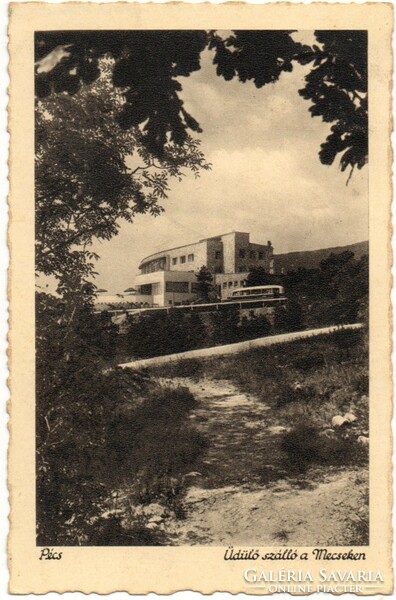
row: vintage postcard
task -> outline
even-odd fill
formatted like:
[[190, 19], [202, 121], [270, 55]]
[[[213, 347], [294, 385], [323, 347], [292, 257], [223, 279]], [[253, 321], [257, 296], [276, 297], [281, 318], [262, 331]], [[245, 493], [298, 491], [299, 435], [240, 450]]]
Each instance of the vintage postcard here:
[[384, 3], [350, 4], [111, 4], [10, 3], [10, 251], [10, 427], [9, 482], [11, 514], [9, 545], [10, 592], [19, 594], [76, 591], [168, 594], [182, 590], [270, 595], [275, 593], [384, 595], [393, 593], [391, 509], [391, 424], [392, 412], [390, 288], [392, 5]]

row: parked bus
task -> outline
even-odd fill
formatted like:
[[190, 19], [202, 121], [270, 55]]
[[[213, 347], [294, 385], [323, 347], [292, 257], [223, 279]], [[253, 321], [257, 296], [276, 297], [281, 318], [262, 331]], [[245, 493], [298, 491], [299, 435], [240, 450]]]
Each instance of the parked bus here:
[[227, 302], [249, 300], [261, 300], [280, 299], [284, 297], [284, 288], [279, 285], [267, 285], [263, 286], [256, 286], [240, 288], [235, 289], [232, 293], [231, 296], [226, 299]]

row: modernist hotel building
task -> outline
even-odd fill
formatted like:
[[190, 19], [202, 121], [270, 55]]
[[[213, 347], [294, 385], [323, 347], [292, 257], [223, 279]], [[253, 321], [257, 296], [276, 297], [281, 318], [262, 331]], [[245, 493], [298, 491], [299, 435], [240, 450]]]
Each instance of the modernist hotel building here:
[[229, 296], [234, 288], [242, 287], [250, 269], [254, 267], [263, 267], [267, 272], [273, 273], [273, 248], [270, 241], [265, 245], [250, 243], [250, 233], [232, 232], [226, 234], [201, 240], [195, 243], [158, 252], [143, 259], [139, 265], [140, 272], [135, 281], [136, 294], [134, 301], [147, 306], [175, 306], [187, 303], [196, 299], [196, 288], [197, 284], [196, 273], [204, 264], [212, 274], [217, 295], [223, 299]]

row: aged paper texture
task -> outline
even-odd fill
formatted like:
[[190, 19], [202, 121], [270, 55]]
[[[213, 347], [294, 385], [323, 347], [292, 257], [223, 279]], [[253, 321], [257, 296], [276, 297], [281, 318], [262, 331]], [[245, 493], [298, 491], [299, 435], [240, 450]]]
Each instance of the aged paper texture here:
[[9, 483], [12, 520], [8, 547], [11, 593], [82, 592], [170, 593], [181, 590], [259, 594], [285, 593], [392, 594], [391, 525], [391, 381], [390, 270], [392, 6], [388, 4], [140, 4], [10, 4], [10, 228], [10, 426]]

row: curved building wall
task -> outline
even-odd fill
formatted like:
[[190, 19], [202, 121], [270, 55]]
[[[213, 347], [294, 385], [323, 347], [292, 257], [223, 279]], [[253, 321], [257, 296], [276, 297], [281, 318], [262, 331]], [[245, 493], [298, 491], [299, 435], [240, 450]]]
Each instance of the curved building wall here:
[[214, 276], [214, 282], [218, 295], [222, 298], [226, 298], [234, 287], [240, 287], [252, 267], [262, 267], [268, 272], [273, 272], [273, 248], [270, 241], [266, 245], [250, 243], [250, 234], [242, 232], [230, 232], [230, 233], [201, 240], [195, 243], [178, 247], [153, 254], [143, 259], [140, 265], [140, 273], [136, 280], [136, 284], [139, 288], [140, 295], [145, 297], [148, 303], [160, 306], [169, 306], [192, 300], [195, 296], [193, 283], [197, 281], [195, 275], [204, 264]]

